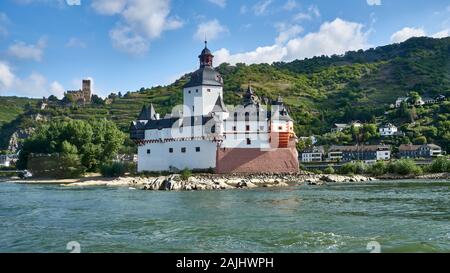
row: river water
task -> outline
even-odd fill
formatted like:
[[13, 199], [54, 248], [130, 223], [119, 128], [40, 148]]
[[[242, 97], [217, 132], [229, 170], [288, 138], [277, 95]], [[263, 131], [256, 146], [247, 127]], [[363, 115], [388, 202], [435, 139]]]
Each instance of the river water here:
[[201, 192], [159, 192], [132, 190], [125, 188], [69, 188], [52, 185], [22, 185], [11, 183], [0, 183], [0, 252], [69, 252], [66, 248], [69, 242], [77, 242], [83, 252], [367, 252], [368, 243], [379, 245], [382, 252], [450, 252], [450, 181], [387, 181], [362, 184], [347, 184], [320, 186], [302, 186], [279, 189], [238, 190]]

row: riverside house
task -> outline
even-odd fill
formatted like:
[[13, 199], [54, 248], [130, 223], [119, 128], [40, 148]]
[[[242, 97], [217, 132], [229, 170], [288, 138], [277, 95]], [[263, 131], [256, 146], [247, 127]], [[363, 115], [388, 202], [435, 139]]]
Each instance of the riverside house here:
[[402, 158], [427, 158], [438, 157], [442, 155], [442, 148], [439, 146], [434, 144], [414, 145], [409, 144], [407, 145], [404, 144], [399, 147], [399, 156]]
[[18, 156], [15, 154], [11, 154], [7, 155], [0, 155], [0, 167], [9, 167], [14, 164], [18, 160]]
[[0, 155], [0, 167], [10, 167], [11, 163], [11, 162], [10, 158], [6, 155]]
[[390, 160], [391, 156], [391, 147], [387, 145], [362, 145], [360, 146], [357, 145], [353, 146], [331, 146], [329, 150], [328, 157], [329, 161], [340, 162], [363, 161], [368, 163], [373, 162], [381, 160]]
[[394, 125], [389, 123], [379, 128], [379, 132], [382, 137], [394, 136], [399, 134], [399, 132], [398, 128]]
[[322, 162], [324, 158], [325, 152], [324, 147], [322, 146], [315, 147], [317, 146], [315, 146], [308, 149], [305, 149], [301, 154], [301, 162], [307, 163], [316, 162]]
[[352, 126], [358, 128], [363, 126], [363, 124], [357, 121], [355, 121], [348, 124], [342, 124], [336, 123], [332, 129], [331, 130], [332, 133], [341, 132], [352, 127]]

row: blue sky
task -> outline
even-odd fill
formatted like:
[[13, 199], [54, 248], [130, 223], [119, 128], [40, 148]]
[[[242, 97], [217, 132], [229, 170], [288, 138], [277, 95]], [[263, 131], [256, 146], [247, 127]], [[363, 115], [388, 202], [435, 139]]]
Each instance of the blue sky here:
[[83, 78], [92, 78], [94, 82], [94, 93], [104, 96], [112, 92], [134, 91], [142, 87], [169, 84], [183, 74], [195, 70], [198, 66], [197, 56], [202, 48], [205, 35], [208, 39], [210, 48], [216, 56], [216, 65], [225, 61], [231, 63], [241, 62], [252, 63], [287, 61], [320, 55], [340, 54], [346, 51], [400, 42], [414, 36], [446, 37], [450, 35], [450, 2], [446, 0], [347, 0], [343, 1], [311, 0], [125, 0], [0, 0], [0, 95], [10, 95], [40, 97], [55, 94], [60, 98], [65, 90], [79, 89]]

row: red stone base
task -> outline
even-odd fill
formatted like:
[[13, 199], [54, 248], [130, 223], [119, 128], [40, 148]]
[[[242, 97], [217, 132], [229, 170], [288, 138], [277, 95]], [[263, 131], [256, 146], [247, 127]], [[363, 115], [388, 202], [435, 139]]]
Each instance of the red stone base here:
[[260, 149], [232, 148], [217, 148], [217, 155], [216, 172], [220, 174], [239, 173], [297, 173], [299, 170], [298, 154], [296, 148], [282, 148], [271, 151], [261, 151]]

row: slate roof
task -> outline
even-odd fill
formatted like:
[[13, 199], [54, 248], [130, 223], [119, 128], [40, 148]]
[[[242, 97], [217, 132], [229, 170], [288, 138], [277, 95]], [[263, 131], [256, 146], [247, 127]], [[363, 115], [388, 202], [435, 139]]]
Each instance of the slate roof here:
[[416, 151], [420, 149], [421, 148], [427, 148], [427, 147], [431, 149], [432, 150], [439, 150], [442, 148], [439, 146], [434, 144], [416, 145], [407, 144], [403, 144], [399, 146], [399, 151]]
[[390, 150], [391, 147], [387, 145], [374, 145], [348, 146], [342, 146], [334, 145], [330, 147], [329, 152], [337, 151], [354, 152], [372, 152], [377, 151]]
[[223, 100], [221, 96], [219, 94], [219, 97], [217, 99], [212, 112], [228, 112], [228, 111]]
[[221, 76], [214, 68], [209, 66], [205, 66], [200, 68], [196, 71], [192, 73], [190, 81], [183, 87], [186, 88], [198, 86], [202, 85], [215, 86], [219, 86], [217, 87], [223, 86], [223, 80]]

